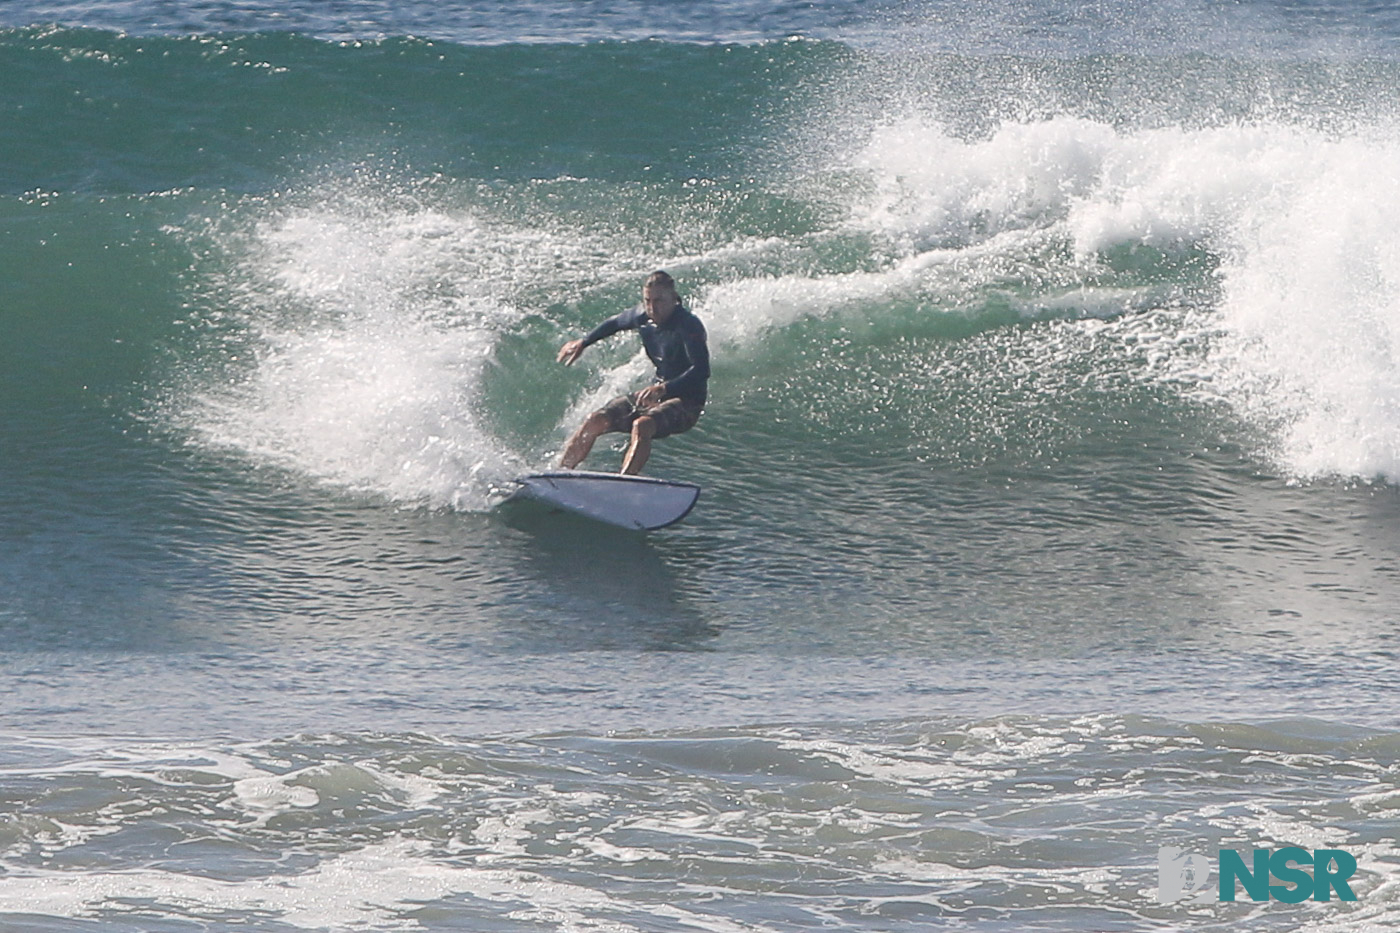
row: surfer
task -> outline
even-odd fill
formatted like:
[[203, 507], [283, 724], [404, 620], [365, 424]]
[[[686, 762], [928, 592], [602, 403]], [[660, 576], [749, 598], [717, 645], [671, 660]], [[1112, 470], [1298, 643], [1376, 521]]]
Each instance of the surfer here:
[[642, 303], [603, 322], [584, 337], [566, 342], [558, 353], [558, 361], [571, 366], [589, 345], [623, 330], [638, 330], [646, 353], [655, 366], [655, 381], [640, 391], [617, 397], [588, 417], [565, 445], [559, 466], [572, 470], [587, 457], [598, 437], [609, 432], [630, 432], [631, 438], [620, 471], [625, 474], [639, 474], [649, 457], [652, 440], [684, 432], [696, 425], [705, 404], [710, 370], [706, 333], [703, 324], [681, 302], [674, 280], [664, 270], [651, 273], [642, 290]]

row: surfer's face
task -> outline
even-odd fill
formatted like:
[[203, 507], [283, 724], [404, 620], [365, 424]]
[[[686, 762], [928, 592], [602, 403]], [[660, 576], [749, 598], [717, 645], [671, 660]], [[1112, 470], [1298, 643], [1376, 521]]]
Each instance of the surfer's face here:
[[663, 288], [645, 287], [643, 291], [643, 302], [646, 314], [656, 324], [664, 324], [669, 318], [680, 301], [673, 291]]

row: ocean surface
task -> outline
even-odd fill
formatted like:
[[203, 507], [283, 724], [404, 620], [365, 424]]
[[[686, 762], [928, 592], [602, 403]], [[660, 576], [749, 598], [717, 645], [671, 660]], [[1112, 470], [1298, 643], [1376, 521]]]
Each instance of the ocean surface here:
[[[0, 17], [0, 931], [19, 933], [518, 931], [1380, 931], [1400, 924], [1400, 6], [1373, 2], [658, 0], [6, 0]], [[557, 347], [637, 300], [645, 274], [667, 268], [711, 334], [710, 405], [695, 431], [658, 443], [647, 472], [702, 484], [700, 505], [679, 527], [634, 535], [501, 501], [520, 472], [553, 464], [566, 435], [595, 404], [647, 378], [636, 338], [621, 334], [563, 368]], [[1356, 857], [1355, 902], [1163, 902], [1159, 850], [1278, 849], [1340, 849]], [[586, 465], [615, 470], [622, 446], [606, 439]]]

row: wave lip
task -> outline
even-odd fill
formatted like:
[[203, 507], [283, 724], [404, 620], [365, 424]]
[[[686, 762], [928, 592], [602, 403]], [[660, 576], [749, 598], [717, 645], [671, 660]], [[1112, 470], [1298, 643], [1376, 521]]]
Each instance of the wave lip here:
[[375, 40], [390, 37], [414, 36], [469, 45], [586, 43], [659, 40], [678, 43], [753, 43], [783, 39], [795, 35], [830, 35], [860, 30], [873, 19], [878, 23], [883, 3], [852, 4], [839, 0], [814, 0], [800, 4], [734, 3], [677, 4], [666, 0], [593, 0], [584, 4], [567, 0], [519, 0], [510, 4], [477, 0], [358, 0], [350, 17], [343, 9], [313, 2], [280, 2], [276, 0], [242, 0], [236, 3], [183, 4], [176, 7], [140, 2], [95, 4], [87, 0], [29, 0], [0, 7], [0, 26], [29, 27], [36, 23], [57, 23], [125, 33], [137, 36], [235, 34], [279, 32], [298, 33], [335, 41]]
[[1074, 295], [1122, 296], [1117, 313], [1186, 305], [1203, 312], [1187, 322], [1199, 332], [1182, 334], [1180, 355], [1164, 373], [1200, 399], [1223, 403], [1268, 437], [1263, 454], [1292, 477], [1400, 478], [1400, 258], [1389, 232], [1400, 225], [1400, 178], [1377, 169], [1400, 159], [1400, 135], [1388, 123], [1330, 131], [1284, 121], [1131, 129], [1073, 116], [1001, 125], [987, 137], [959, 138], [940, 122], [914, 116], [878, 127], [848, 163], [870, 180], [869, 193], [854, 202], [846, 223], [884, 241], [897, 258], [881, 270], [792, 285], [807, 306], [836, 306], [931, 291], [946, 300], [955, 296], [948, 270], [960, 270], [963, 286], [1033, 290], [1032, 308], [1059, 305], [1073, 316], [1096, 317], [1090, 306], [1074, 311]]

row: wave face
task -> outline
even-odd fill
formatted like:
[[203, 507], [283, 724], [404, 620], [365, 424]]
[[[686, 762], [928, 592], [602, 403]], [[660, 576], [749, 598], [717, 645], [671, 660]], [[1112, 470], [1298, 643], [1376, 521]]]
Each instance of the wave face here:
[[[518, 471], [551, 462], [568, 431], [591, 407], [645, 375], [635, 345], [614, 339], [570, 371], [554, 364], [553, 348], [633, 301], [646, 270], [670, 268], [710, 330], [717, 364], [710, 410], [696, 434], [660, 447], [654, 470], [688, 475], [711, 489], [694, 531], [732, 536], [720, 602], [757, 596], [752, 578], [831, 581], [836, 592], [883, 591], [892, 603], [867, 610], [879, 621], [921, 605], [931, 581], [951, 586], [949, 612], [996, 615], [1030, 597], [1066, 619], [1086, 613], [1077, 577], [1113, 581], [1130, 564], [1133, 597], [1090, 607], [1088, 615], [1152, 619], [1160, 591], [1185, 593], [1183, 619], [1211, 613], [1223, 587], [1272, 605], [1264, 585], [1233, 575], [1234, 551], [1289, 537], [1296, 510], [1330, 497], [1388, 509], [1400, 442], [1394, 338], [1398, 261], [1394, 250], [1397, 63], [1382, 27], [1357, 40], [1342, 6], [1308, 14], [1256, 5], [1230, 16], [1171, 4], [1105, 30], [1071, 56], [1084, 17], [997, 7], [953, 29], [941, 7], [868, 7], [797, 38], [763, 25], [736, 42], [728, 25], [689, 41], [545, 41], [537, 35], [335, 38], [286, 31], [204, 32], [214, 21], [123, 33], [66, 26], [14, 26], [0, 36], [0, 81], [11, 90], [0, 180], [8, 305], [15, 309], [6, 355], [15, 503], [36, 528], [67, 508], [72, 488], [120, 490], [130, 514], [184, 528], [183, 502], [221, 529], [237, 526], [271, 490], [293, 488], [334, 510], [347, 503], [485, 517]], [[1324, 523], [1298, 534], [1337, 543], [1348, 559], [1318, 558], [1319, 573], [1366, 592], [1345, 528]], [[205, 600], [211, 585], [162, 554], [192, 551], [157, 542], [149, 559], [155, 578]], [[125, 516], [72, 547], [97, 559], [125, 538]], [[1046, 574], [1021, 572], [1046, 554], [1026, 529], [1062, 536]], [[1154, 542], [1124, 527], [1147, 509], [1167, 522]], [[74, 598], [63, 574], [40, 575], [59, 606]], [[108, 26], [150, 10], [119, 4], [93, 20]], [[1107, 548], [1114, 560], [1080, 569], [1074, 550]], [[960, 580], [1003, 580], [991, 605]], [[311, 600], [338, 606], [354, 576]], [[1318, 595], [1290, 577], [1282, 586], [1311, 603]], [[281, 605], [253, 585], [246, 605]], [[1245, 53], [1225, 42], [1236, 33], [1258, 39]], [[601, 449], [591, 464], [610, 469], [617, 451]], [[800, 541], [834, 542], [809, 556]], [[469, 597], [500, 604], [491, 586]], [[782, 564], [815, 559], [808, 575]], [[185, 544], [201, 553], [203, 526]]]
[[[1216, 432], [1209, 410], [1230, 413], [1226, 437], [1287, 478], [1393, 479], [1397, 471], [1396, 370], [1388, 351], [1397, 270], [1386, 244], [1395, 198], [1384, 166], [1395, 157], [1395, 62], [1387, 57], [1239, 58], [1097, 54], [1069, 59], [869, 48], [825, 40], [464, 45], [425, 38], [330, 41], [291, 34], [151, 36], [32, 26], [5, 32], [0, 69], [14, 96], [0, 174], [14, 228], [46, 225], [89, 254], [122, 242], [124, 267], [155, 268], [157, 304], [131, 316], [144, 345], [178, 343], [187, 362], [151, 378], [188, 383], [181, 424], [304, 472], [407, 501], [446, 502], [464, 464], [513, 467], [557, 442], [554, 421], [593, 402], [569, 397], [547, 354], [516, 346], [522, 333], [547, 342], [629, 301], [641, 268], [673, 267], [730, 361], [716, 386], [755, 399], [774, 370], [801, 383], [795, 421], [897, 411], [892, 432], [918, 461], [944, 450], [946, 461], [1041, 457], [1043, 431], [1026, 425], [969, 442], [957, 410], [878, 398], [877, 381], [973, 400], [1004, 409], [1004, 372], [928, 372], [928, 347], [890, 348], [890, 341], [1029, 340], [1044, 387], [1039, 423], [1074, 422], [1084, 401], [1057, 390], [1064, 373], [1129, 380]], [[109, 261], [63, 275], [72, 290], [108, 288]], [[1079, 362], [1061, 343], [1092, 330], [1105, 345]], [[872, 371], [839, 353], [852, 332], [860, 348], [883, 357]], [[11, 254], [21, 269], [36, 239], [25, 229]], [[101, 349], [90, 360], [98, 369], [133, 351]], [[537, 401], [501, 405], [515, 391]], [[231, 368], [230, 341], [246, 351]]]
[[[908, 929], [972, 919], [1003, 929], [1163, 929], [1185, 915], [1152, 899], [1158, 848], [1341, 847], [1359, 857], [1361, 905], [1254, 911], [1258, 930], [1370, 929], [1384, 917], [1392, 837], [1400, 503], [1400, 179], [1400, 21], [1386, 5], [742, 2], [24, 2], [0, 8], [0, 793], [20, 816], [0, 823], [0, 926], [303, 929]], [[685, 524], [645, 538], [499, 504], [514, 475], [554, 462], [567, 433], [597, 404], [647, 378], [636, 340], [619, 335], [562, 368], [557, 347], [635, 301], [646, 273], [667, 268], [708, 328], [715, 362], [708, 408], [695, 431], [657, 444], [648, 472], [698, 482], [705, 493]], [[1225, 930], [1240, 919], [1222, 905], [1190, 916]], [[614, 470], [622, 448], [608, 439], [587, 465]]]

